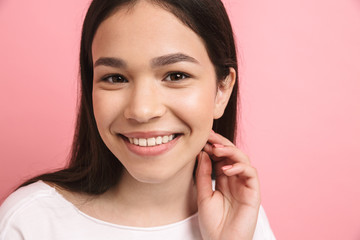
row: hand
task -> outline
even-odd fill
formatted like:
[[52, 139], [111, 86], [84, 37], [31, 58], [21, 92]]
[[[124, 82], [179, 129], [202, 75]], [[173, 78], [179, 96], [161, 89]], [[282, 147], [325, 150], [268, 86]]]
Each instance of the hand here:
[[[198, 156], [198, 165], [196, 175], [196, 180], [198, 195], [198, 208], [200, 229], [203, 238], [209, 240], [252, 239], [255, 230], [260, 203], [260, 191], [258, 178], [256, 169], [251, 166], [248, 157], [237, 148], [232, 142], [220, 135], [212, 132], [209, 137], [208, 141], [203, 150]], [[212, 190], [212, 181], [211, 177], [212, 167], [210, 156], [214, 162], [216, 177], [215, 191]]]

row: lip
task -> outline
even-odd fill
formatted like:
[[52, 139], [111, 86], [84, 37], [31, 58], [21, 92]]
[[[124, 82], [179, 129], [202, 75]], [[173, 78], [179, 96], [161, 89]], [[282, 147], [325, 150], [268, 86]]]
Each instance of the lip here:
[[177, 134], [178, 133], [167, 131], [153, 131], [149, 132], [136, 132], [126, 133], [122, 133], [120, 134], [128, 138], [149, 138], [161, 136], [168, 136], [173, 134]]
[[[140, 156], [157, 156], [165, 153], [169, 151], [176, 145], [178, 141], [182, 136], [182, 134], [177, 134], [172, 132], [134, 132], [130, 133], [124, 134], [119, 134], [119, 137], [121, 137], [130, 152]], [[148, 138], [160, 136], [164, 136], [171, 135], [171, 134], [175, 134], [175, 137], [172, 141], [158, 145], [152, 146], [140, 146], [133, 144], [129, 142], [128, 138]]]

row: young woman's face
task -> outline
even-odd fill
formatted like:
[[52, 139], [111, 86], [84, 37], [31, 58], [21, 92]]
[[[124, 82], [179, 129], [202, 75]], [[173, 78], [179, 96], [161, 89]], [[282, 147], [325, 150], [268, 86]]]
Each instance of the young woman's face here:
[[209, 58], [202, 40], [171, 13], [159, 7], [142, 0], [129, 10], [127, 7], [119, 10], [100, 25], [93, 40], [92, 51], [94, 65], [93, 94], [93, 105], [95, 117], [100, 134], [104, 142], [111, 151], [121, 162], [132, 177], [143, 182], [160, 182], [180, 174], [191, 174], [196, 157], [206, 143], [211, 129], [214, 116], [219, 115], [219, 108], [225, 108], [217, 103], [217, 87], [214, 67]]

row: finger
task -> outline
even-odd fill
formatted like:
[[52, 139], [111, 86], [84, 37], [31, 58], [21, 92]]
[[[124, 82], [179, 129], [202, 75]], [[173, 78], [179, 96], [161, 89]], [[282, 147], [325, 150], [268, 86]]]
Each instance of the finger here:
[[213, 131], [211, 131], [208, 139], [208, 142], [212, 144], [219, 144], [227, 146], [234, 146], [234, 144], [229, 140], [221, 135], [216, 133]]
[[209, 155], [212, 160], [216, 162], [222, 160], [220, 159], [214, 155], [213, 150], [216, 147], [208, 143], [207, 142], [203, 149], [203, 151], [204, 151]]
[[213, 192], [212, 187], [212, 183], [211, 174], [212, 170], [211, 161], [207, 153], [206, 153], [202, 151], [198, 156], [198, 165], [196, 173], [196, 180], [198, 195], [198, 205], [206, 199], [212, 196]]
[[215, 175], [215, 177], [220, 177], [218, 176], [224, 175], [224, 170], [221, 168], [224, 166], [231, 165], [235, 163], [233, 162], [232, 162], [224, 160], [225, 161], [222, 161], [214, 162], [212, 166], [213, 167], [213, 171]]
[[213, 150], [213, 146], [211, 144], [207, 143], [206, 143], [203, 149], [203, 151], [204, 151], [210, 155], [210, 156], [214, 154], [212, 152]]
[[214, 144], [213, 146], [204, 148], [204, 151], [211, 155], [212, 159], [216, 162], [224, 159], [225, 158], [234, 162], [241, 162], [245, 163], [250, 164], [250, 161], [248, 156], [235, 146], [228, 146], [218, 145]]
[[259, 185], [258, 181], [258, 177], [257, 170], [253, 167], [250, 165], [242, 163], [236, 163], [232, 165], [226, 165], [222, 167], [224, 174], [230, 177], [233, 176], [237, 176], [245, 180], [246, 180], [246, 185], [250, 188], [257, 189]]

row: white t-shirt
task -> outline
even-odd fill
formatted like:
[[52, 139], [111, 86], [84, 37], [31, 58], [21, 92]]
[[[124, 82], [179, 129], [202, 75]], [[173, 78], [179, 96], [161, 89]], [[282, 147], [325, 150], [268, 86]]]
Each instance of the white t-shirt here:
[[[154, 239], [189, 240], [202, 239], [199, 229], [197, 214], [179, 222], [162, 226], [154, 227], [132, 227], [113, 224], [88, 216], [82, 212], [60, 194], [53, 188], [41, 181], [39, 181], [19, 189], [10, 195], [5, 201], [0, 208], [0, 240], [96, 240], [143, 239], [150, 240]], [[259, 215], [253, 240], [271, 240], [275, 239], [270, 227], [265, 213], [262, 207], [260, 207]]]

